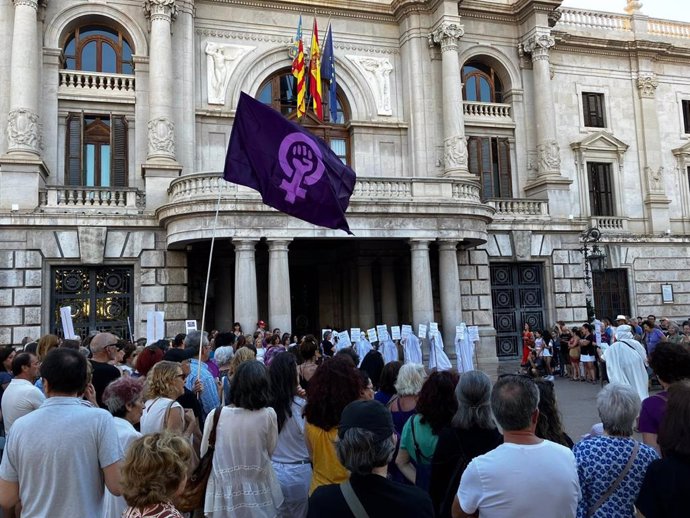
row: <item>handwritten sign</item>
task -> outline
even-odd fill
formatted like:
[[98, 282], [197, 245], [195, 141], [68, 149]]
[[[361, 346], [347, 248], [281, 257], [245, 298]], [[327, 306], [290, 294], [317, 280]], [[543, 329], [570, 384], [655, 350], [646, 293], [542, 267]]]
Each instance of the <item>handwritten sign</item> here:
[[407, 324], [403, 325], [402, 326], [402, 338], [404, 339], [408, 337], [409, 335], [413, 334], [412, 326]]
[[186, 334], [188, 334], [192, 331], [197, 331], [197, 321], [195, 320], [186, 320], [185, 323]]
[[469, 338], [470, 342], [477, 342], [480, 340], [478, 326], [468, 326]]
[[381, 324], [376, 326], [377, 333], [380, 340], [383, 341], [388, 339], [390, 337], [389, 336], [386, 324]]
[[163, 339], [165, 335], [164, 317], [165, 313], [161, 311], [147, 311], [147, 344], [152, 344], [159, 340]]
[[427, 325], [425, 324], [419, 324], [418, 332], [418, 336], [421, 340], [422, 339], [426, 338], [427, 334]]
[[376, 342], [379, 340], [378, 339], [375, 327], [367, 330], [368, 340], [371, 342]]
[[392, 326], [391, 329], [391, 338], [394, 340], [400, 340], [401, 338], [401, 331], [400, 326]]
[[73, 326], [73, 320], [71, 314], [71, 306], [60, 307], [60, 312], [63, 334], [65, 339], [72, 339], [76, 338]]
[[360, 328], [351, 328], [350, 331], [350, 335], [353, 342], [358, 343], [361, 339], [361, 332]]
[[339, 348], [346, 347], [350, 347], [351, 345], [350, 337], [347, 330], [346, 332], [346, 330], [339, 333], [338, 334], [338, 344]]

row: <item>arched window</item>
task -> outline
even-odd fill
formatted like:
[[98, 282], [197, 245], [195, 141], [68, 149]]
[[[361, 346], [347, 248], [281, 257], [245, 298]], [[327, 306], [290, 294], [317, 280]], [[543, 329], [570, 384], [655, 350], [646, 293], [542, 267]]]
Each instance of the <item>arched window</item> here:
[[503, 88], [500, 80], [492, 68], [480, 62], [469, 61], [464, 65], [462, 70], [463, 96], [464, 100], [469, 101], [492, 103], [503, 103]]
[[[330, 120], [330, 111], [328, 103], [328, 85], [325, 80], [322, 85], [323, 99], [323, 111], [324, 121], [319, 121], [313, 113], [311, 97], [307, 99], [307, 112], [299, 122], [310, 131], [327, 142], [336, 155], [345, 163], [350, 163], [350, 138], [346, 123], [349, 119], [348, 110], [341, 95], [337, 95], [337, 117], [335, 121]], [[297, 92], [296, 80], [289, 71], [283, 71], [266, 80], [259, 89], [257, 99], [279, 111], [289, 119], [296, 119]]]
[[122, 32], [106, 26], [96, 25], [90, 25], [78, 28], [68, 36], [63, 47], [62, 66], [67, 69], [116, 74], [133, 74], [134, 66], [132, 56], [132, 47]]

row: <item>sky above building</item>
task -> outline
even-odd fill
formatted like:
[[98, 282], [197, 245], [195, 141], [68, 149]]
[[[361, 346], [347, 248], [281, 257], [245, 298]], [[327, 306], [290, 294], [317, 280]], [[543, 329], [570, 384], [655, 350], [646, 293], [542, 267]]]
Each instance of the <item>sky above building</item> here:
[[[642, 4], [641, 12], [651, 17], [690, 22], [690, 2], [687, 0], [642, 0]], [[627, 3], [626, 0], [564, 0], [561, 6], [603, 11], [624, 13], [624, 9]]]

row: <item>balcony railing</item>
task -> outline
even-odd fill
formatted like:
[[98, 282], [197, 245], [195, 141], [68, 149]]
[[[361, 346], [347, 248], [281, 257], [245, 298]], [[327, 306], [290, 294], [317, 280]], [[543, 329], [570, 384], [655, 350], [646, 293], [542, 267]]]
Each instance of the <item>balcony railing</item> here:
[[648, 33], [668, 37], [690, 39], [690, 24], [686, 23], [667, 20], [650, 19], [648, 22]]
[[538, 217], [549, 217], [549, 208], [547, 200], [516, 199], [498, 198], [486, 200], [490, 203], [493, 204], [496, 210], [495, 219], [509, 218]]
[[94, 187], [50, 186], [40, 191], [39, 204], [41, 208], [50, 210], [91, 209], [103, 209], [113, 212], [136, 212], [145, 208], [145, 194], [134, 188], [112, 188]]
[[592, 226], [597, 227], [603, 232], [628, 232], [628, 223], [627, 218], [603, 216], [593, 216], [591, 219]]
[[134, 101], [135, 91], [135, 78], [133, 75], [117, 74], [111, 74], [71, 70], [60, 70], [59, 79], [59, 85], [58, 94], [64, 97], [75, 96], [88, 96], [109, 97], [116, 100], [127, 100]]
[[511, 104], [477, 102], [473, 101], [464, 101], [464, 113], [465, 117], [476, 118], [481, 118], [504, 119], [508, 121], [512, 121], [511, 110]]
[[602, 29], [627, 31], [631, 30], [630, 17], [626, 15], [612, 13], [566, 8], [559, 8], [561, 15], [557, 25], [573, 27], [585, 29]]

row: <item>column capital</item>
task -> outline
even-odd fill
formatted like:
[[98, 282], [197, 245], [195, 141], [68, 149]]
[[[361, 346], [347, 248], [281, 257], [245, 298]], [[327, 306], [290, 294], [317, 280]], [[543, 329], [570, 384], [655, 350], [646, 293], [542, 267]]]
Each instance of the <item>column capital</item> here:
[[258, 241], [258, 239], [240, 239], [238, 240], [233, 240], [232, 243], [236, 252], [240, 252], [247, 251], [253, 252]]
[[435, 45], [440, 44], [442, 53], [453, 51], [457, 52], [459, 40], [464, 34], [464, 26], [453, 22], [443, 22], [431, 32], [428, 37], [429, 46], [433, 47]]
[[278, 239], [274, 240], [272, 239], [267, 241], [269, 252], [276, 251], [288, 251], [288, 248], [292, 241], [291, 239]]
[[40, 3], [42, 2], [47, 4], [47, 0], [13, 0], [14, 5], [15, 7], [24, 6], [29, 7], [37, 11]]
[[658, 86], [658, 80], [656, 74], [648, 72], [638, 74], [637, 85], [639, 90], [639, 94], [641, 98], [654, 98], [656, 89]]
[[430, 239], [419, 239], [413, 238], [408, 241], [412, 251], [423, 251], [429, 249]]
[[542, 60], [549, 61], [549, 50], [555, 46], [555, 39], [549, 32], [542, 32], [533, 35], [525, 40], [519, 47], [519, 52], [531, 54], [533, 63], [534, 62]]
[[451, 251], [456, 252], [459, 241], [455, 239], [442, 239], [438, 241], [438, 245], [439, 251]]
[[174, 21], [177, 15], [178, 9], [176, 4], [176, 0], [145, 0], [144, 7], [145, 14], [151, 21], [160, 20], [170, 22]]

